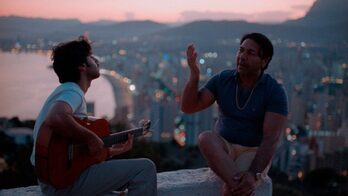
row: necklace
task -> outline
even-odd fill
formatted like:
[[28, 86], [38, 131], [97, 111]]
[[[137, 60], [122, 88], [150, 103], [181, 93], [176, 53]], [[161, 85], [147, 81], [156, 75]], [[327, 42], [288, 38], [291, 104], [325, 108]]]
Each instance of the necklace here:
[[246, 101], [243, 106], [240, 106], [239, 104], [238, 95], [239, 89], [238, 91], [239, 86], [238, 88], [239, 84], [238, 86], [239, 82], [239, 81], [237, 78], [236, 90], [235, 95], [236, 93], [235, 101], [236, 99], [236, 105], [239, 110], [244, 110], [248, 104], [248, 103], [250, 100], [254, 90], [256, 86], [256, 83], [253, 87]]

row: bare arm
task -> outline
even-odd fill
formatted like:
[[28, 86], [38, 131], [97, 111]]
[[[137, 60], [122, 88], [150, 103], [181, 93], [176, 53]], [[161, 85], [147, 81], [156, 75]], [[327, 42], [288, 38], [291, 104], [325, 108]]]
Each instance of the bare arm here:
[[73, 117], [72, 109], [66, 102], [58, 101], [52, 105], [49, 111], [45, 120], [44, 125], [51, 129], [55, 133], [64, 137], [69, 138], [73, 140], [79, 141], [87, 144], [89, 149], [90, 153], [93, 154], [100, 152], [103, 147], [103, 142], [95, 133], [84, 127], [75, 121]]
[[205, 89], [204, 89], [200, 91], [198, 89], [199, 81], [199, 77], [200, 71], [196, 61], [197, 57], [197, 54], [193, 45], [189, 45], [186, 52], [187, 54], [187, 60], [190, 70], [190, 76], [188, 81], [185, 86], [182, 97], [182, 101], [181, 110], [186, 113], [192, 113], [200, 111], [208, 107], [212, 104], [214, 103], [215, 99], [213, 95], [209, 90]]
[[251, 164], [248, 171], [240, 172], [236, 175], [233, 179], [239, 182], [239, 186], [230, 191], [235, 195], [242, 195], [240, 196], [249, 195], [253, 195], [256, 188], [256, 173], [262, 173], [271, 161], [273, 157], [276, 150], [277, 144], [282, 131], [286, 124], [287, 120], [286, 116], [279, 114], [270, 112], [266, 112], [264, 121], [263, 130], [263, 139], [260, 146], [257, 151], [254, 159]]
[[275, 153], [279, 138], [286, 125], [287, 119], [287, 117], [278, 113], [266, 112], [264, 121], [263, 130], [263, 139], [259, 148], [258, 149], [254, 159], [249, 169], [249, 171], [253, 172], [254, 173], [262, 172], [267, 166], [271, 161]]

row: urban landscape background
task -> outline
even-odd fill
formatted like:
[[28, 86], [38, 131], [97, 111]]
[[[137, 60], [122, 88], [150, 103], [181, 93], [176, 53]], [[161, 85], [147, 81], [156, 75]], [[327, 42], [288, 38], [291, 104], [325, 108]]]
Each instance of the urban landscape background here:
[[[271, 39], [275, 48], [275, 54], [267, 71], [283, 85], [287, 92], [289, 103], [288, 125], [283, 134], [273, 161], [270, 173], [274, 186], [274, 195], [348, 195], [348, 0], [316, 0], [304, 17], [275, 24], [265, 24], [242, 21], [218, 20], [201, 20], [175, 25], [169, 25], [148, 20], [142, 21], [115, 22], [105, 21], [82, 23], [78, 20], [49, 19], [12, 16], [0, 16], [0, 38], [1, 54], [11, 54], [15, 60], [19, 54], [30, 53], [50, 59], [50, 49], [59, 42], [75, 39], [81, 35], [88, 36], [93, 42], [93, 51], [102, 63], [102, 76], [107, 82], [99, 84], [98, 88], [108, 87], [109, 93], [101, 92], [92, 99], [88, 99], [88, 110], [91, 115], [102, 116], [108, 119], [113, 131], [119, 131], [136, 126], [141, 119], [148, 119], [152, 121], [151, 133], [137, 141], [132, 151], [116, 158], [147, 157], [155, 162], [159, 172], [187, 168], [197, 168], [207, 166], [197, 147], [197, 138], [200, 132], [212, 129], [218, 114], [216, 105], [199, 113], [190, 115], [180, 112], [181, 94], [189, 73], [186, 61], [185, 51], [188, 44], [194, 43], [199, 53], [198, 59], [201, 71], [200, 86], [204, 85], [210, 77], [224, 69], [233, 69], [235, 65], [234, 58], [240, 42], [239, 38], [245, 33], [254, 31], [263, 33]], [[35, 122], [35, 115], [41, 108], [33, 108], [33, 117], [21, 116], [20, 105], [8, 104], [8, 97], [22, 95], [15, 88], [8, 90], [6, 84], [1, 84], [1, 100], [0, 139], [0, 189], [37, 184], [33, 169], [29, 162], [32, 144], [31, 131]], [[6, 114], [5, 106], [18, 109], [16, 114]], [[22, 81], [24, 88], [37, 88]], [[95, 100], [108, 97], [107, 102], [99, 103]], [[37, 97], [28, 95], [25, 99], [34, 101]], [[111, 113], [106, 114], [98, 112], [111, 108]], [[43, 65], [48, 70], [52, 70], [48, 63]], [[7, 63], [0, 58], [0, 66]], [[5, 78], [6, 73], [3, 69], [1, 75]], [[48, 95], [50, 89], [41, 93]], [[27, 72], [35, 76], [36, 72]]]

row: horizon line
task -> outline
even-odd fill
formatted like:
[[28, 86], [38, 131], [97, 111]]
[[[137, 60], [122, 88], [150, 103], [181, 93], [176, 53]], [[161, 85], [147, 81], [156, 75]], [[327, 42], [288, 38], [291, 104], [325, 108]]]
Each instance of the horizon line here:
[[180, 25], [187, 24], [200, 21], [210, 21], [219, 22], [223, 21], [238, 22], [238, 21], [243, 22], [254, 24], [263, 24], [267, 25], [267, 24], [271, 25], [282, 24], [289, 21], [298, 20], [302, 18], [304, 18], [304, 16], [294, 19], [287, 19], [283, 21], [249, 21], [245, 19], [207, 19], [205, 18], [193, 20], [184, 21], [168, 22], [160, 22], [155, 20], [149, 19], [144, 19], [124, 20], [103, 19], [102, 19], [87, 21], [82, 21], [81, 19], [75, 18], [54, 18], [35, 16], [26, 16], [16, 15], [10, 14], [12, 15], [0, 15], [0, 17], [13, 17], [31, 19], [52, 20], [63, 21], [74, 20], [80, 22], [81, 24], [85, 24], [103, 22], [108, 22], [118, 24], [116, 23], [134, 22], [145, 21], [149, 21], [161, 24], [174, 25]]

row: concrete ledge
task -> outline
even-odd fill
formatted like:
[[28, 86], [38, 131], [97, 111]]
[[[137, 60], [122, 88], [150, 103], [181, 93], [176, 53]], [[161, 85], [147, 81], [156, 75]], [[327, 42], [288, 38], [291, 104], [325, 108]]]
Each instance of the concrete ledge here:
[[[161, 196], [216, 196], [220, 195], [223, 182], [215, 174], [210, 168], [200, 168], [198, 169], [188, 169], [166, 172], [159, 173], [157, 181], [158, 183], [158, 195]], [[257, 188], [255, 196], [272, 196], [272, 183], [271, 179], [267, 176], [263, 183]]]
[[[220, 195], [221, 185], [222, 187], [222, 181], [208, 168], [201, 168], [197, 169], [188, 169], [166, 172], [158, 173], [157, 177], [158, 187], [158, 195], [161, 196], [213, 196]], [[0, 190], [0, 196], [19, 196], [23, 195], [30, 196], [35, 196], [42, 195], [39, 186], [30, 186], [28, 187], [24, 187], [16, 188], [12, 189]], [[256, 192], [256, 196], [272, 196], [272, 183], [271, 178], [267, 177], [264, 182], [257, 188]]]
[[39, 196], [43, 195], [40, 190], [39, 186], [29, 186], [27, 187], [22, 187], [10, 189], [0, 190], [0, 195], [3, 196], [23, 196], [21, 195], [30, 196]]

